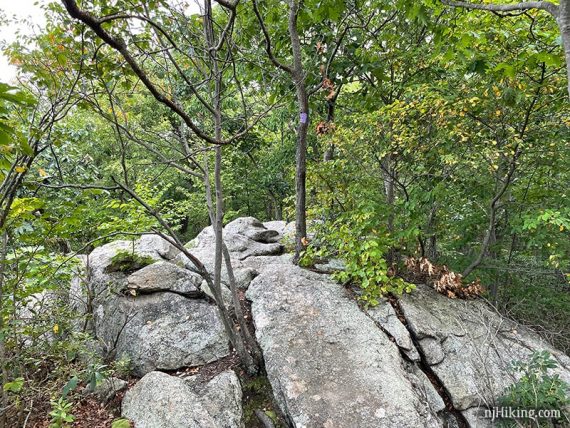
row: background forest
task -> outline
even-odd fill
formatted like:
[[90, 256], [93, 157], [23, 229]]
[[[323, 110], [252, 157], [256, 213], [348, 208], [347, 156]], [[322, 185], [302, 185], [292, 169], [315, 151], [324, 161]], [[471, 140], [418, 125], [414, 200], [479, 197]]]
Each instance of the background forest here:
[[[480, 281], [487, 297], [501, 312], [536, 329], [561, 350], [569, 351], [570, 269], [570, 108], [562, 38], [557, 21], [546, 10], [528, 9], [499, 12], [454, 7], [437, 0], [338, 0], [206, 2], [200, 14], [188, 14], [184, 1], [68, 0], [44, 4], [47, 26], [33, 35], [22, 35], [4, 51], [19, 69], [18, 82], [0, 84], [0, 357], [2, 361], [3, 405], [24, 408], [39, 391], [60, 389], [73, 372], [95, 377], [97, 369], [82, 366], [74, 359], [88, 338], [82, 333], [72, 333], [68, 309], [62, 306], [57, 323], [37, 317], [23, 321], [19, 309], [29, 297], [45, 290], [66, 293], [78, 255], [116, 239], [129, 239], [155, 229], [185, 244], [208, 224], [224, 224], [242, 215], [260, 219], [297, 221], [297, 238], [289, 250], [297, 250], [300, 264], [309, 266], [322, 257], [342, 258], [348, 267], [341, 280], [358, 283], [369, 305], [387, 292], [404, 293], [410, 286], [399, 276], [406, 257], [424, 257], [463, 275], [465, 282]], [[309, 231], [298, 221], [305, 206]], [[61, 340], [45, 341], [45, 331], [51, 331]]]

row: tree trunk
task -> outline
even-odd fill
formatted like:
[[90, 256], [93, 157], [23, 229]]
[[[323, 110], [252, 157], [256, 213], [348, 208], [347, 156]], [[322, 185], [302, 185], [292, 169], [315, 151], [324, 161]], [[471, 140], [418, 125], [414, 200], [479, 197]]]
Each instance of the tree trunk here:
[[296, 166], [295, 183], [296, 181], [296, 217], [295, 221], [296, 227], [296, 238], [295, 255], [294, 260], [298, 261], [301, 252], [304, 250], [305, 246], [303, 241], [307, 234], [306, 213], [306, 169], [307, 137], [309, 122], [309, 100], [307, 90], [305, 84], [305, 77], [302, 62], [302, 55], [297, 25], [297, 19], [299, 7], [298, 0], [290, 0], [289, 7], [289, 19], [288, 26], [292, 49], [293, 57], [293, 62], [292, 75], [295, 86], [299, 112], [299, 123], [297, 129]]
[[558, 17], [557, 19], [561, 37], [563, 47], [565, 56], [568, 84], [568, 92], [570, 98], [570, 0], [560, 0], [560, 3], [558, 11]]
[[465, 278], [479, 266], [487, 254], [489, 247], [493, 242], [495, 236], [497, 213], [499, 209], [499, 203], [512, 182], [517, 165], [517, 160], [520, 154], [519, 150], [517, 148], [508, 168], [508, 170], [504, 178], [502, 180], [500, 172], [497, 172], [496, 177], [496, 189], [498, 189], [495, 194], [489, 205], [489, 220], [487, 229], [477, 257], [473, 261], [462, 273], [463, 278]]
[[[387, 221], [387, 229], [392, 237], [394, 233], [394, 225], [395, 215], [394, 211], [395, 195], [395, 185], [393, 175], [395, 172], [392, 166], [392, 160], [391, 155], [388, 155], [382, 159], [383, 169], [383, 182], [386, 201], [389, 211]], [[387, 257], [388, 264], [392, 264], [395, 260], [395, 249], [391, 247], [386, 257]]]
[[[6, 364], [7, 359], [3, 337], [4, 321], [3, 309], [4, 305], [3, 306], [5, 280], [4, 276], [7, 250], [7, 239], [8, 237], [6, 231], [3, 231], [2, 237], [2, 241], [0, 249], [0, 367], [1, 382], [3, 386], [8, 382], [8, 376]], [[0, 390], [0, 428], [6, 428], [7, 418], [6, 411], [8, 403], [7, 394], [3, 387]]]
[[[223, 191], [221, 175], [222, 161], [222, 146], [216, 145], [215, 150], [214, 182], [215, 186], [215, 215], [213, 209], [211, 197], [211, 189], [207, 188], [210, 214], [215, 235], [215, 246], [214, 277], [212, 290], [226, 329], [230, 337], [238, 355], [246, 370], [251, 375], [255, 375], [258, 371], [257, 364], [249, 353], [246, 344], [247, 338], [251, 338], [247, 329], [242, 328], [238, 331], [233, 322], [223, 300], [221, 279], [222, 267], [224, 256], [223, 225], [224, 210], [223, 205]], [[212, 73], [214, 77], [214, 91], [213, 98], [215, 137], [216, 141], [222, 141], [221, 89], [221, 72], [218, 65], [214, 40], [214, 32], [212, 24], [212, 9], [211, 0], [205, 0], [204, 30], [212, 65]], [[241, 313], [241, 303], [237, 297], [237, 291], [233, 289], [232, 293], [236, 313]], [[226, 259], [226, 264], [229, 273], [234, 277], [228, 252]], [[244, 324], [243, 314], [241, 314], [242, 319], [237, 321], [240, 325]], [[209, 177], [206, 175], [205, 179], [209, 182]], [[232, 281], [234, 289], [236, 281]]]

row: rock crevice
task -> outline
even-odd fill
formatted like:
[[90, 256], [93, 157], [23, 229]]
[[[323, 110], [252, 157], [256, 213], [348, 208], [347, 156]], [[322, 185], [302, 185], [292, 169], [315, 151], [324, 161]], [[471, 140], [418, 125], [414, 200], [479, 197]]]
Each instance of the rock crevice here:
[[[409, 326], [399, 302], [393, 295], [388, 300], [389, 304], [394, 310], [396, 315], [408, 332], [414, 347], [420, 357], [415, 362], [417, 366], [425, 375], [432, 385], [434, 389], [441, 398], [445, 406], [445, 411], [454, 418], [456, 423], [459, 428], [470, 428], [470, 424], [462, 413], [455, 407], [451, 396], [444, 384], [431, 367], [442, 361], [443, 357], [436, 363], [429, 361], [429, 358], [424, 351], [424, 347], [420, 343], [420, 339], [417, 338], [415, 332]], [[406, 357], [408, 356], [403, 349], [401, 354]], [[444, 420], [449, 419], [444, 416]]]
[[[482, 300], [463, 301], [442, 296], [429, 287], [421, 285], [411, 294], [384, 300], [375, 308], [362, 308], [349, 291], [326, 274], [314, 272], [292, 264], [290, 255], [284, 254], [280, 240], [293, 229], [284, 222], [270, 222], [265, 225], [252, 218], [243, 218], [227, 224], [224, 234], [238, 286], [251, 304], [251, 319], [265, 362], [265, 370], [276, 402], [290, 426], [296, 428], [342, 428], [346, 427], [403, 428], [429, 427], [487, 428], [492, 422], [481, 417], [481, 409], [494, 406], [502, 392], [517, 379], [508, 369], [513, 360], [526, 361], [534, 351], [548, 350], [560, 364], [555, 371], [565, 382], [570, 382], [570, 359], [544, 342], [538, 335], [504, 318]], [[204, 282], [186, 257], [159, 237], [148, 235], [135, 242], [119, 241], [96, 248], [86, 260], [87, 293], [79, 281], [74, 281], [70, 298], [76, 309], [91, 319], [96, 338], [111, 347], [116, 358], [126, 356], [131, 360], [135, 374], [144, 378], [128, 392], [123, 403], [123, 414], [144, 428], [202, 426], [242, 428], [241, 387], [233, 370], [215, 378], [207, 385], [158, 372], [178, 373], [178, 369], [219, 363], [231, 354], [228, 340]], [[116, 251], [126, 249], [151, 257], [155, 262], [132, 273], [105, 271]], [[205, 228], [187, 247], [203, 262], [209, 272], [213, 270], [215, 241], [211, 228]], [[325, 271], [342, 268], [341, 263], [327, 264]], [[228, 285], [228, 274], [224, 271], [221, 283]]]

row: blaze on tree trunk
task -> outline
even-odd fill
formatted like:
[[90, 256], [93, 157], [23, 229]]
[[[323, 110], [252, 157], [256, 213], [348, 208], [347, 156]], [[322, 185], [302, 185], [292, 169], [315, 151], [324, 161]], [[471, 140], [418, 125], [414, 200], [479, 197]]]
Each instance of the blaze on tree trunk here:
[[299, 111], [299, 123], [297, 129], [296, 164], [296, 172], [295, 176], [296, 186], [296, 213], [295, 226], [296, 224], [295, 255], [294, 260], [298, 261], [300, 254], [305, 248], [304, 239], [307, 235], [306, 212], [306, 168], [307, 138], [309, 122], [309, 101], [302, 61], [302, 56], [300, 42], [297, 27], [297, 20], [299, 8], [299, 4], [298, 0], [290, 0], [289, 9], [289, 19], [288, 26], [293, 56], [292, 78], [295, 85], [296, 93]]
[[294, 262], [298, 262], [301, 253], [305, 247], [305, 240], [307, 232], [306, 211], [306, 168], [307, 138], [309, 122], [309, 95], [306, 85], [306, 78], [302, 62], [302, 54], [300, 40], [297, 25], [298, 15], [301, 4], [299, 0], [289, 0], [288, 30], [292, 53], [293, 61], [291, 65], [280, 62], [274, 55], [269, 34], [262, 17], [256, 0], [252, 0], [253, 9], [261, 28], [265, 41], [265, 49], [268, 56], [275, 67], [286, 72], [290, 75], [295, 88], [299, 120], [296, 130], [297, 137], [296, 154], [296, 171], [295, 176], [296, 190], [295, 221], [296, 229]]

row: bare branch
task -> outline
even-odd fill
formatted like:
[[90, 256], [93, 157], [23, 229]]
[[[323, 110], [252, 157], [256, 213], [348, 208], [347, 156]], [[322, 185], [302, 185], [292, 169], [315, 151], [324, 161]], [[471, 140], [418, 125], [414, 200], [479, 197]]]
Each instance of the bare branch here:
[[224, 142], [208, 135], [199, 128], [185, 111], [175, 102], [164, 94], [155, 86], [142, 68], [128, 50], [126, 44], [122, 39], [113, 36], [102, 27], [101, 20], [95, 17], [89, 13], [79, 8], [75, 0], [62, 0], [70, 16], [82, 22], [94, 31], [103, 41], [122, 55], [133, 71], [152, 94], [156, 100], [165, 105], [178, 115], [195, 134], [203, 140], [211, 144], [222, 145]]

